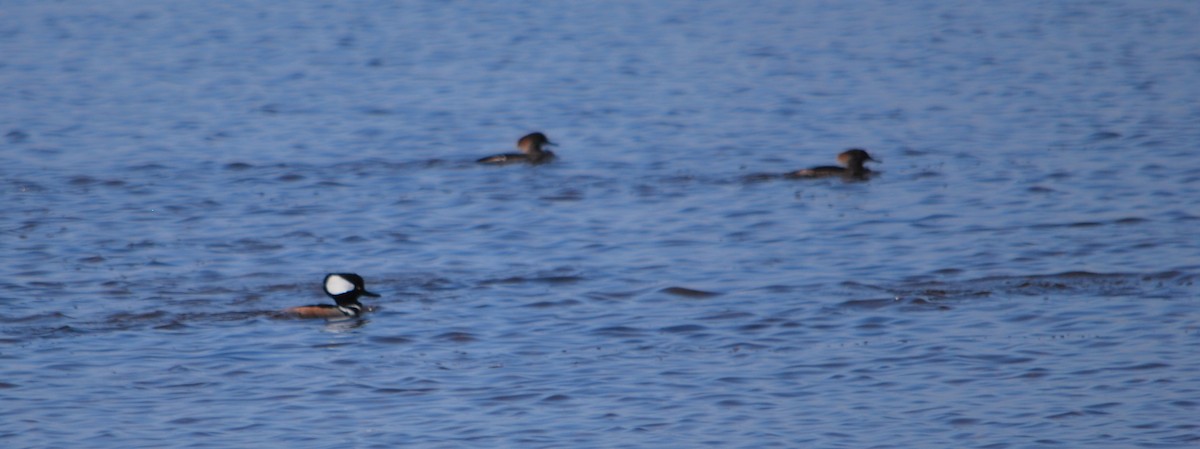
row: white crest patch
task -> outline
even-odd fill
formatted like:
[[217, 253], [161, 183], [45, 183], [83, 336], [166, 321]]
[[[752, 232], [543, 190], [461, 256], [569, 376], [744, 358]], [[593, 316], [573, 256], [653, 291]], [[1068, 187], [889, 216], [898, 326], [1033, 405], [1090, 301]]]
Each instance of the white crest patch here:
[[341, 276], [334, 275], [328, 277], [325, 284], [325, 290], [332, 295], [340, 295], [354, 290], [356, 285]]

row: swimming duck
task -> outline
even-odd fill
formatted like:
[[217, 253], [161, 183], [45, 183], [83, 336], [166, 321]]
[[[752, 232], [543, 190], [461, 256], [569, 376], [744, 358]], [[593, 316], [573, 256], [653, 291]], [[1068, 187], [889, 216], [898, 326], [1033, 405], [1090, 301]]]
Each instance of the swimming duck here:
[[553, 152], [541, 149], [544, 146], [557, 146], [552, 142], [541, 132], [535, 132], [527, 135], [518, 140], [517, 147], [521, 152], [519, 153], [510, 153], [495, 155], [478, 159], [477, 162], [488, 164], [507, 164], [511, 163], [524, 162], [532, 164], [538, 164], [551, 161], [555, 156]]
[[299, 318], [325, 318], [329, 319], [358, 317], [366, 311], [364, 307], [358, 300], [360, 296], [379, 297], [380, 295], [365, 290], [364, 281], [361, 276], [351, 273], [331, 273], [326, 276], [324, 282], [324, 288], [327, 295], [334, 299], [337, 305], [324, 304], [294, 307], [286, 309], [284, 312]]
[[840, 153], [837, 157], [838, 162], [845, 166], [821, 166], [798, 170], [783, 175], [788, 178], [812, 178], [837, 176], [862, 179], [869, 177], [873, 171], [863, 165], [866, 161], [880, 162], [864, 150], [860, 149], [851, 149]]

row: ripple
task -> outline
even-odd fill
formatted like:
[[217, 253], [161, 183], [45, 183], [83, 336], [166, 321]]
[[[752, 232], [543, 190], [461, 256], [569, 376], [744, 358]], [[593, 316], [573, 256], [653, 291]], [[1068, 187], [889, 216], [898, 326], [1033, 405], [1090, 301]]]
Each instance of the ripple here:
[[591, 333], [602, 336], [611, 337], [634, 337], [643, 335], [646, 333], [644, 330], [625, 326], [609, 326], [592, 330]]
[[475, 341], [478, 339], [473, 334], [466, 332], [444, 332], [446, 333], [439, 334], [434, 337], [435, 339], [440, 340], [449, 341], [457, 343], [466, 343]]
[[685, 324], [683, 325], [671, 326], [660, 329], [662, 332], [669, 333], [694, 334], [708, 329], [704, 326], [689, 324]]
[[394, 345], [400, 345], [411, 344], [413, 340], [408, 337], [402, 336], [371, 336], [371, 341], [376, 343]]
[[660, 290], [660, 292], [676, 296], [699, 299], [702, 298], [708, 298], [721, 295], [721, 293], [700, 290], [683, 287], [674, 287], [668, 287]]

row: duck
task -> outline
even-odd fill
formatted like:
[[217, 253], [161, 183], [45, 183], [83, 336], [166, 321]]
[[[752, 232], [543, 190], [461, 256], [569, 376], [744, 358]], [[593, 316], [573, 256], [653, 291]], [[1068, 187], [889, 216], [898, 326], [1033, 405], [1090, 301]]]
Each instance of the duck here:
[[357, 318], [369, 310], [358, 301], [361, 296], [376, 297], [380, 295], [366, 290], [364, 279], [359, 275], [352, 273], [330, 273], [325, 276], [324, 283], [324, 292], [335, 301], [336, 305], [323, 304], [293, 307], [284, 310], [285, 314], [300, 318], [319, 318], [332, 319]]
[[558, 146], [549, 140], [546, 135], [540, 132], [534, 132], [524, 136], [518, 140], [517, 147], [521, 153], [508, 153], [495, 155], [482, 158], [477, 160], [478, 163], [498, 165], [522, 162], [532, 164], [539, 164], [549, 162], [555, 158], [555, 154], [548, 150], [543, 150], [543, 146]]
[[872, 157], [866, 150], [854, 148], [844, 151], [837, 156], [838, 162], [844, 166], [821, 166], [798, 170], [784, 174], [785, 178], [814, 178], [839, 176], [845, 178], [864, 179], [870, 176], [873, 172], [863, 164], [868, 161], [881, 162]]

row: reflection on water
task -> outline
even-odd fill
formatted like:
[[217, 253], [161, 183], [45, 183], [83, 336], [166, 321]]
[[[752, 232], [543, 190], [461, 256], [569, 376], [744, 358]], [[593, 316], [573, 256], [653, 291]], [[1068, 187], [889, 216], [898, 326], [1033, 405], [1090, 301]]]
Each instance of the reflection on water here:
[[[290, 446], [753, 447], [1180, 447], [1196, 442], [1197, 294], [1200, 165], [1189, 146], [1200, 138], [1193, 50], [1200, 7], [1190, 2], [1118, 2], [1112, 5], [776, 4], [549, 4], [518, 8], [462, 4], [296, 5], [286, 10], [132, 2], [119, 9], [19, 3], [3, 10], [0, 128], [0, 231], [6, 250], [0, 258], [0, 435], [5, 447], [245, 447], [271, 442]], [[357, 271], [383, 296], [367, 319], [334, 322], [282, 319], [279, 310], [321, 300], [321, 275]], [[536, 129], [553, 136], [559, 160], [536, 166], [480, 167], [473, 159], [511, 147], [513, 139]], [[870, 180], [788, 179], [781, 174], [824, 163], [851, 146], [884, 160]]]

